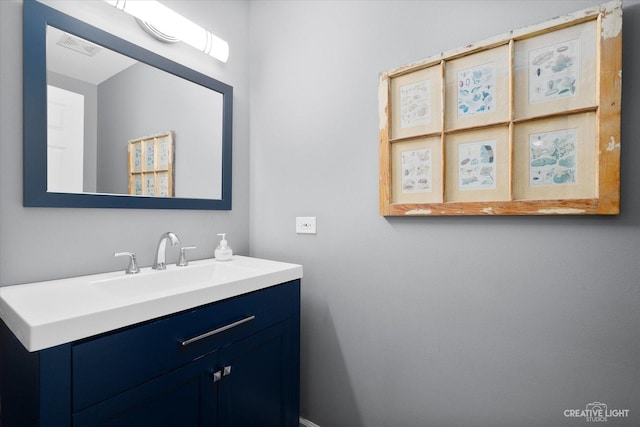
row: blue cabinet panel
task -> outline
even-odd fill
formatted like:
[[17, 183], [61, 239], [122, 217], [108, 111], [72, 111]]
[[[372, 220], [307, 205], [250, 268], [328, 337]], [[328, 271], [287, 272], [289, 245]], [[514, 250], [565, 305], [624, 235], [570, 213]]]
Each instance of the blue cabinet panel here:
[[67, 344], [32, 353], [27, 351], [4, 323], [0, 321], [0, 383], [1, 413], [0, 426], [29, 426], [54, 427], [71, 425], [71, 384], [70, 363], [71, 345]]
[[[221, 347], [290, 317], [295, 294], [291, 292], [290, 286], [280, 285], [202, 307], [84, 341], [73, 346], [73, 412], [81, 410], [108, 397], [190, 362]], [[183, 347], [180, 342], [245, 318], [255, 316], [255, 320]]]
[[220, 353], [220, 364], [231, 368], [231, 373], [220, 382], [220, 427], [230, 427], [234, 426], [253, 427], [298, 427], [297, 394], [293, 383], [295, 379], [291, 368], [293, 364], [292, 340], [293, 328], [293, 320], [288, 320], [233, 345], [222, 349]]
[[214, 354], [199, 360], [91, 407], [73, 415], [74, 427], [115, 427], [148, 426], [161, 427], [165, 426], [200, 427], [216, 425], [217, 390], [213, 381], [213, 374], [216, 364], [216, 355]]

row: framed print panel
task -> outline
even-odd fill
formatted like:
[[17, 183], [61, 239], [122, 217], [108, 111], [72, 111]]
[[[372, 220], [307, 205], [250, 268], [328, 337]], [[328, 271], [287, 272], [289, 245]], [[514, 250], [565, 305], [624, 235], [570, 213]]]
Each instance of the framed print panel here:
[[570, 111], [590, 107], [595, 107], [597, 87], [596, 71], [597, 65], [597, 41], [596, 36], [597, 24], [595, 20], [515, 42], [514, 80], [515, 86], [514, 113], [515, 118], [534, 117], [559, 112]]
[[160, 197], [170, 197], [172, 194], [171, 183], [168, 171], [163, 171], [165, 172], [160, 172], [156, 173], [157, 182], [156, 189], [156, 194]]
[[509, 93], [509, 45], [502, 46], [472, 54], [445, 62], [445, 129], [449, 130], [503, 122], [508, 121], [510, 116]]
[[155, 169], [158, 170], [168, 170], [172, 164], [173, 158], [172, 152], [173, 148], [171, 133], [157, 139], [157, 159]]
[[[381, 73], [378, 88], [379, 106], [379, 213], [384, 216], [407, 215], [616, 215], [620, 213], [620, 188], [622, 52], [622, 2], [615, 0], [448, 51]], [[440, 92], [440, 123], [429, 121], [436, 118], [435, 90]], [[434, 89], [438, 71], [441, 78], [440, 87]], [[437, 155], [442, 169], [438, 175]]]
[[442, 89], [441, 64], [420, 70], [391, 79], [391, 106], [392, 110], [391, 139], [409, 137], [441, 131], [442, 125], [441, 95]]
[[582, 113], [568, 116], [532, 121], [516, 125], [514, 132], [514, 199], [521, 200], [587, 199], [597, 197], [597, 143], [595, 123], [595, 113]]
[[130, 170], [133, 172], [140, 172], [142, 169], [142, 141], [138, 141], [131, 144]]
[[156, 145], [153, 139], [151, 140], [146, 140], [142, 142], [144, 151], [143, 156], [143, 171], [152, 171], [155, 169], [156, 159]]
[[143, 176], [143, 195], [148, 196], [155, 196], [156, 194], [155, 174], [153, 173], [144, 173]]
[[446, 202], [467, 201], [506, 201], [510, 199], [509, 171], [510, 167], [509, 138], [509, 126], [500, 126], [498, 127], [488, 128], [451, 134], [445, 137], [445, 171], [445, 188]]
[[140, 195], [139, 196], [143, 194], [142, 189], [143, 185], [142, 184], [142, 176], [141, 174], [131, 175], [132, 185], [130, 188], [132, 188], [130, 194], [136, 195]]
[[441, 136], [392, 143], [392, 197], [393, 203], [441, 203], [443, 199], [443, 183], [442, 168], [443, 161]]

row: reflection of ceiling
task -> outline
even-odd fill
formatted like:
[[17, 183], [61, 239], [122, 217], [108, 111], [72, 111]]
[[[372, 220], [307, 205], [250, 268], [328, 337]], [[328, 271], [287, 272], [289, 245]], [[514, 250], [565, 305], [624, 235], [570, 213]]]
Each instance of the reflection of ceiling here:
[[[68, 34], [48, 25], [47, 30], [47, 70], [96, 85], [138, 62], [114, 52], [89, 43], [82, 39], [74, 36], [70, 38]], [[65, 40], [65, 47], [58, 44], [60, 40]]]

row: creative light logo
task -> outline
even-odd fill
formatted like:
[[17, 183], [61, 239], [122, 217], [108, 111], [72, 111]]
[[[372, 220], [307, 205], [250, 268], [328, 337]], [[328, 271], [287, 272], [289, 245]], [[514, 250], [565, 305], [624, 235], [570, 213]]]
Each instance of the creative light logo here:
[[564, 410], [564, 416], [570, 418], [582, 418], [584, 417], [587, 422], [607, 422], [609, 418], [625, 418], [629, 416], [630, 409], [609, 409], [607, 403], [597, 402], [594, 402], [587, 404], [585, 409], [568, 409]]

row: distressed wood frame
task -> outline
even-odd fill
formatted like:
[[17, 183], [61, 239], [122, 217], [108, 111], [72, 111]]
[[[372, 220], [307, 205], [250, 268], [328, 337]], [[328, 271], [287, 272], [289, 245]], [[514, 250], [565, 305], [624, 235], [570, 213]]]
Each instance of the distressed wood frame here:
[[[622, 2], [617, 0], [488, 39], [465, 47], [445, 52], [380, 74], [379, 85], [380, 156], [379, 161], [379, 209], [382, 216], [514, 215], [614, 215], [620, 213], [620, 129], [622, 62]], [[594, 102], [575, 107], [569, 103], [564, 107], [547, 112], [534, 111], [528, 115], [514, 114], [514, 105], [528, 94], [518, 89], [514, 60], [516, 43], [574, 27], [587, 22], [595, 23], [595, 93]], [[573, 117], [587, 114], [594, 129], [594, 145], [593, 190], [587, 198], [583, 196], [540, 200], [519, 199], [514, 196], [514, 187], [522, 187], [523, 172], [514, 161], [515, 128], [539, 121]], [[447, 93], [446, 68], [448, 62], [469, 57], [506, 45], [509, 53], [508, 93], [509, 119], [504, 122], [490, 122], [454, 129], [447, 129], [445, 113]], [[452, 167], [452, 160], [447, 158], [446, 139], [448, 135], [482, 130], [498, 124], [509, 128], [509, 200], [447, 201], [447, 169]], [[405, 144], [425, 138], [440, 138], [441, 164], [432, 180], [441, 179], [433, 186], [440, 194], [426, 196], [425, 201], [416, 201], [419, 197], [398, 197], [398, 174], [393, 145], [399, 143]], [[434, 85], [440, 101], [437, 111], [440, 129], [434, 131], [430, 126], [417, 126], [408, 132], [401, 132], [391, 128], [399, 123], [397, 101], [393, 100], [392, 92], [398, 90], [396, 82], [402, 79], [412, 82], [411, 73], [439, 70], [441, 80]]]

